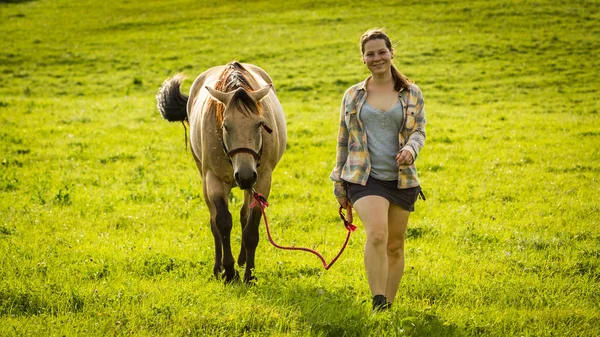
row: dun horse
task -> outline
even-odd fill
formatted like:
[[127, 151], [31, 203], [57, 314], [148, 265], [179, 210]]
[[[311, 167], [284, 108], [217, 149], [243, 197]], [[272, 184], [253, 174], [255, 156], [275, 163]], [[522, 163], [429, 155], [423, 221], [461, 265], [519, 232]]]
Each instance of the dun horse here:
[[240, 212], [242, 232], [242, 243], [237, 262], [240, 267], [245, 264], [244, 282], [251, 282], [254, 278], [252, 274], [255, 266], [255, 253], [259, 238], [259, 228], [261, 213], [259, 206], [250, 207], [253, 197], [253, 189], [267, 198], [270, 192], [272, 172], [286, 149], [286, 125], [282, 107], [276, 96], [272, 81], [268, 74], [258, 66], [233, 62], [223, 66], [218, 66], [205, 71], [193, 82], [188, 96], [181, 93], [179, 88], [184, 76], [178, 75], [165, 81], [157, 93], [157, 106], [163, 117], [169, 121], [185, 121], [189, 122], [191, 150], [202, 178], [203, 195], [210, 212], [210, 222], [215, 244], [215, 260], [213, 272], [217, 278], [223, 274], [227, 282], [240, 278], [235, 268], [230, 242], [230, 235], [232, 228], [232, 216], [228, 209], [228, 202], [231, 189], [237, 186], [244, 190], [244, 202]]

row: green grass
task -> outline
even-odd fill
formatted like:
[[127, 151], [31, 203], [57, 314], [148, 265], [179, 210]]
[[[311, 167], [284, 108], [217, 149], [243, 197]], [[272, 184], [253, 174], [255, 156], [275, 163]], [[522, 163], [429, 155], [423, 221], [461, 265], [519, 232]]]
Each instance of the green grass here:
[[[0, 251], [0, 336], [164, 335], [405, 336], [595, 336], [600, 329], [600, 103], [598, 74], [600, 45], [600, 4], [596, 1], [446, 1], [357, 3], [330, 1], [226, 1], [3, 1], [0, 5]], [[331, 259], [345, 237], [328, 176], [334, 164], [339, 105], [344, 89], [369, 75], [359, 58], [358, 39], [366, 29], [383, 26], [396, 41], [396, 65], [422, 88], [426, 102], [428, 139], [417, 163], [427, 202], [419, 201], [408, 228], [407, 268], [394, 309], [372, 317], [362, 257], [365, 236], [359, 225], [344, 255], [328, 272], [323, 270], [318, 259], [305, 253], [279, 251], [268, 244], [263, 226], [257, 256], [257, 286], [227, 285], [212, 278], [213, 245], [199, 177], [190, 154], [186, 154], [183, 127], [163, 121], [155, 107], [154, 95], [164, 79], [182, 71], [189, 76], [184, 88], [205, 69], [234, 59], [259, 65], [271, 75], [287, 116], [289, 147], [275, 173], [268, 215], [276, 241], [318, 249]], [[237, 223], [242, 194], [238, 189], [231, 195], [232, 213]], [[234, 225], [233, 246], [238, 251], [241, 231]]]

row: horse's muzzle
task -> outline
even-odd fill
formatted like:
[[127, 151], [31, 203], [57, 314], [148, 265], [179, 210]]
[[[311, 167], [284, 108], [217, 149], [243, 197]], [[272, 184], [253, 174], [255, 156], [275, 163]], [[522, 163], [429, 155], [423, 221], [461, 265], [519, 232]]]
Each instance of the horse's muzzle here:
[[246, 170], [244, 171], [237, 171], [234, 173], [234, 177], [237, 185], [243, 190], [248, 190], [252, 189], [257, 180], [257, 172], [254, 170]]

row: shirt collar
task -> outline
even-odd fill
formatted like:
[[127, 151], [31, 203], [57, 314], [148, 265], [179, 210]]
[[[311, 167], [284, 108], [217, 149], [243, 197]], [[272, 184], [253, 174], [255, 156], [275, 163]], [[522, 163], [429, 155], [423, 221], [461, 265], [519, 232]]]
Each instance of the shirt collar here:
[[358, 87], [357, 90], [362, 90], [366, 91], [366, 87], [368, 80], [373, 76], [368, 76], [364, 81], [360, 82]]

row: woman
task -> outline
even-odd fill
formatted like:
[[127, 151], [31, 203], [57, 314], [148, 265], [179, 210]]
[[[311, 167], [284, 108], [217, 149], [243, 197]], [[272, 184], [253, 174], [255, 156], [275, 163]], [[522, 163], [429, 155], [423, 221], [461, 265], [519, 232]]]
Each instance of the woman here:
[[340, 205], [345, 208], [350, 220], [353, 207], [364, 225], [366, 233], [364, 260], [369, 286], [373, 296], [373, 311], [380, 311], [390, 308], [395, 297], [404, 271], [404, 243], [408, 220], [418, 196], [423, 197], [414, 163], [425, 140], [425, 112], [421, 90], [396, 69], [392, 62], [394, 51], [389, 37], [382, 30], [370, 30], [362, 35], [360, 42], [362, 60], [371, 74], [367, 79], [351, 87], [346, 91], [341, 105], [336, 164], [330, 177], [334, 182], [334, 192]]

